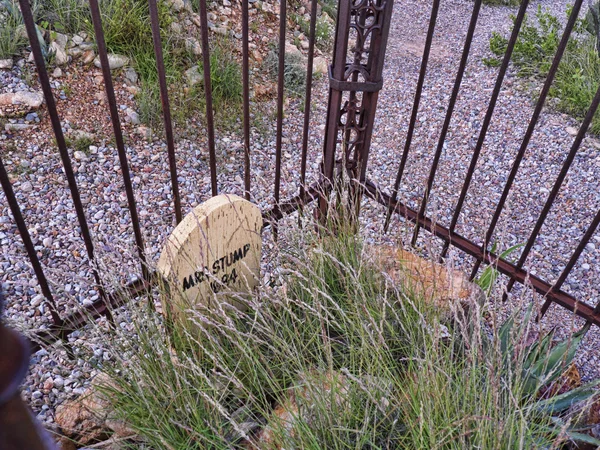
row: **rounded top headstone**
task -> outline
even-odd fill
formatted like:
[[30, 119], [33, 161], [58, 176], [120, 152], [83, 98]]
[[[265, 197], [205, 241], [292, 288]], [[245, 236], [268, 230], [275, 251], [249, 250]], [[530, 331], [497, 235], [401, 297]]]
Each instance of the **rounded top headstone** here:
[[238, 307], [239, 303], [234, 301], [230, 296], [217, 297], [217, 293], [222, 292], [248, 293], [257, 285], [259, 278], [262, 240], [261, 231], [263, 223], [261, 211], [256, 205], [238, 196], [222, 194], [214, 197], [194, 208], [175, 229], [169, 237], [161, 253], [157, 267], [158, 272], [167, 283], [167, 292], [162, 296], [163, 309], [169, 312], [174, 319], [185, 319], [188, 315], [187, 311], [201, 305], [210, 307], [212, 301], [225, 301]]

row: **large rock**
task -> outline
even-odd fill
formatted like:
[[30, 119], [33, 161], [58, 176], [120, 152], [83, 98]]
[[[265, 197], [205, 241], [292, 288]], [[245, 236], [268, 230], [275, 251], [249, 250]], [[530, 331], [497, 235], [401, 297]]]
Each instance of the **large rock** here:
[[324, 57], [320, 56], [314, 58], [313, 63], [313, 73], [315, 74], [319, 74], [324, 75], [328, 73], [328, 65], [327, 61]]
[[203, 82], [203, 75], [201, 74], [198, 66], [193, 66], [193, 67], [185, 71], [185, 75], [189, 86], [192, 86]]
[[21, 91], [13, 93], [8, 93], [0, 94], [0, 117], [14, 117], [24, 115], [31, 111], [39, 108], [44, 103], [44, 97], [41, 92], [25, 91]]
[[56, 42], [51, 42], [50, 47], [51, 53], [53, 53], [55, 58], [55, 63], [58, 65], [63, 65], [67, 63], [68, 63], [68, 56], [65, 48], [61, 48], [59, 44]]
[[104, 373], [96, 376], [84, 394], [72, 401], [65, 402], [57, 407], [55, 415], [55, 422], [60, 428], [64, 436], [76, 442], [80, 445], [85, 445], [105, 441], [110, 437], [119, 439], [134, 438], [135, 434], [124, 422], [113, 417], [110, 410], [108, 401], [100, 388], [113, 385], [113, 381]]
[[403, 249], [390, 246], [374, 246], [369, 249], [378, 264], [402, 290], [408, 294], [422, 299], [436, 308], [446, 318], [456, 310], [456, 306], [460, 306], [463, 310], [467, 310], [475, 302], [481, 304], [486, 298], [480, 287], [470, 281], [465, 274], [457, 270], [421, 257]]
[[7, 58], [9, 59], [0, 59], [0, 69], [5, 69], [9, 70], [12, 68], [13, 62], [12, 58]]
[[[129, 58], [123, 55], [115, 54], [108, 54], [108, 61], [110, 70], [114, 70], [123, 67], [129, 63]], [[94, 65], [99, 68], [102, 68], [100, 58], [98, 55], [94, 60]]]

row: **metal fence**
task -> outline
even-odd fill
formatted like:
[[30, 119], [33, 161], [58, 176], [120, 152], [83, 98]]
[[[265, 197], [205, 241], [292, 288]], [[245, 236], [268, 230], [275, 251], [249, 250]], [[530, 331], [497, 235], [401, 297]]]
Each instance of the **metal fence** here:
[[[441, 0], [432, 0], [429, 25], [407, 133], [392, 192], [387, 193], [366, 176], [378, 94], [382, 86], [383, 65], [393, 6], [393, 0], [339, 0], [334, 46], [329, 74], [329, 96], [320, 179], [315, 185], [307, 185], [307, 171], [317, 0], [311, 0], [311, 13], [303, 130], [300, 150], [301, 166], [296, 188], [298, 193], [294, 198], [281, 199], [282, 145], [285, 90], [284, 75], [287, 9], [285, 0], [279, 4], [279, 54], [273, 208], [264, 212], [265, 225], [275, 228], [283, 217], [316, 200], [321, 217], [326, 216], [334, 178], [343, 172], [351, 181], [351, 200], [358, 213], [364, 195], [387, 208], [387, 219], [381, 224], [387, 232], [392, 214], [415, 224], [413, 244], [423, 229], [444, 241], [442, 257], [446, 256], [450, 245], [475, 258], [470, 278], [475, 278], [481, 264], [492, 265], [509, 278], [506, 293], [517, 283], [529, 286], [544, 297], [543, 314], [553, 302], [573, 312], [587, 321], [600, 326], [600, 305], [590, 305], [563, 291], [562, 287], [600, 223], [600, 210], [594, 217], [556, 282], [552, 283], [529, 273], [524, 265], [556, 199], [600, 102], [600, 87], [594, 98], [517, 262], [512, 264], [489, 250], [499, 220], [540, 116], [584, 0], [575, 0], [556, 53], [483, 241], [481, 245], [460, 235], [456, 230], [507, 71], [513, 50], [523, 23], [529, 0], [521, 2], [470, 161], [450, 223], [442, 225], [427, 213], [439, 163], [465, 72], [482, 0], [474, 0], [472, 14], [456, 76], [424, 192], [418, 210], [398, 200], [399, 188], [404, 176], [414, 134]], [[108, 102], [140, 265], [140, 278], [126, 286], [126, 295], [107, 292], [104, 288], [98, 267], [94, 265], [93, 278], [101, 297], [91, 305], [66, 317], [62, 317], [33, 244], [7, 173], [0, 157], [0, 181], [38, 282], [48, 304], [53, 323], [51, 329], [37, 332], [36, 341], [49, 343], [64, 338], [72, 331], [85, 325], [91, 316], [110, 315], [110, 309], [148, 290], [156, 278], [148, 269], [136, 204], [104, 38], [98, 0], [89, 0]], [[28, 0], [20, 0], [24, 21], [62, 162], [74, 204], [81, 233], [89, 260], [95, 264], [94, 245], [71, 162]], [[173, 132], [159, 26], [156, 0], [148, 0], [161, 97], [170, 173], [175, 222], [179, 224], [183, 215], [179, 191]], [[244, 178], [245, 197], [250, 200], [253, 187], [251, 173], [250, 109], [248, 0], [242, 0], [242, 39]], [[210, 71], [210, 57], [206, 0], [200, 0], [201, 38], [206, 96], [206, 117], [211, 188], [212, 195], [218, 194], [217, 171]]]
[[[547, 97], [584, 0], [576, 0], [551, 66], [482, 245], [459, 235], [456, 229], [504, 80], [529, 1], [522, 0], [507, 47], [451, 221], [448, 225], [439, 223], [426, 214], [440, 159], [459, 93], [483, 0], [475, 0], [462, 54], [423, 197], [417, 210], [398, 200], [398, 191], [404, 175], [417, 120], [439, 8], [441, 0], [433, 0], [426, 41], [406, 138], [392, 191], [387, 193], [366, 176], [379, 91], [382, 87], [383, 65], [393, 6], [393, 0], [343, 0], [339, 2], [332, 60], [329, 72], [329, 96], [320, 179], [315, 185], [307, 185], [307, 172], [317, 0], [312, 0], [303, 129], [300, 149], [301, 166], [294, 198], [281, 199], [282, 145], [285, 91], [284, 75], [287, 11], [286, 2], [280, 2], [276, 129], [273, 207], [264, 212], [265, 226], [272, 226], [275, 231], [281, 218], [317, 199], [320, 217], [326, 216], [334, 178], [343, 172], [351, 181], [351, 201], [358, 213], [364, 195], [387, 208], [387, 218], [382, 228], [387, 231], [393, 213], [415, 224], [413, 244], [423, 229], [444, 241], [443, 258], [451, 245], [476, 259], [470, 278], [475, 277], [481, 264], [492, 264], [510, 279], [507, 292], [517, 283], [529, 285], [545, 298], [542, 314], [553, 302], [600, 326], [600, 305], [589, 305], [560, 289], [600, 223], [600, 210], [575, 249], [558, 280], [554, 284], [527, 272], [524, 265], [570, 168], [600, 101], [599, 89], [581, 125], [566, 159], [517, 263], [512, 263], [491, 252], [490, 245], [498, 222]], [[98, 0], [89, 0], [98, 51], [114, 134], [140, 266], [140, 277], [125, 287], [126, 295], [106, 292], [95, 257], [93, 241], [70, 158], [28, 0], [20, 0], [24, 21], [45, 99], [88, 258], [93, 263], [93, 282], [100, 295], [96, 302], [66, 317], [62, 317], [35, 249], [3, 163], [0, 157], [0, 181], [38, 282], [49, 307], [53, 327], [37, 332], [36, 341], [49, 343], [65, 337], [88, 322], [89, 317], [110, 316], [110, 309], [135, 296], [148, 290], [155, 281], [155, 276], [148, 268], [136, 202], [104, 37]], [[174, 140], [156, 0], [149, 0], [150, 16], [159, 83], [170, 173], [175, 223], [180, 223], [183, 214], [180, 197]], [[243, 95], [244, 191], [249, 200], [252, 192], [251, 161], [252, 143], [250, 139], [249, 23], [248, 0], [242, 0], [242, 55]], [[212, 195], [218, 194], [217, 170], [210, 70], [210, 56], [206, 0], [200, 0], [201, 36], [206, 104], [206, 118], [211, 188]]]

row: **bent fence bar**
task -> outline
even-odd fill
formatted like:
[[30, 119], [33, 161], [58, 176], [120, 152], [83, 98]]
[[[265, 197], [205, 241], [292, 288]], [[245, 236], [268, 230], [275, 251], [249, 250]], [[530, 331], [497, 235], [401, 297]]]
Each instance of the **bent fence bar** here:
[[[392, 213], [415, 224], [414, 243], [421, 228], [444, 241], [443, 258], [451, 245], [476, 259], [471, 276], [475, 276], [481, 264], [492, 264], [509, 278], [508, 291], [517, 283], [528, 285], [545, 298], [544, 313], [553, 302], [600, 327], [600, 305], [590, 305], [560, 290], [600, 222], [600, 210], [575, 249], [557, 282], [552, 283], [530, 274], [524, 268], [524, 263], [546, 219], [600, 102], [600, 89], [591, 105], [518, 262], [514, 265], [489, 251], [497, 222], [534, 131], [583, 1], [576, 0], [554, 59], [483, 243], [479, 244], [459, 235], [455, 230], [463, 208], [529, 2], [525, 0], [521, 3], [470, 162], [450, 224], [440, 224], [427, 215], [429, 197], [434, 187], [439, 160], [461, 85], [482, 1], [475, 0], [458, 70], [419, 209], [415, 210], [398, 200], [398, 189], [404, 176], [422, 95], [440, 3], [436, 0], [431, 3], [430, 20], [405, 142], [391, 193], [387, 193], [366, 177], [378, 95], [383, 83], [383, 66], [393, 7], [393, 0], [339, 0], [334, 46], [329, 73], [329, 98], [319, 183], [308, 186], [306, 174], [310, 133], [310, 118], [317, 0], [312, 0], [303, 129], [300, 150], [301, 166], [296, 188], [298, 194], [292, 198], [281, 199], [282, 145], [285, 86], [284, 80], [287, 13], [286, 2], [281, 3], [279, 14], [277, 105], [273, 208], [264, 212], [265, 226], [276, 228], [279, 220], [314, 201], [322, 218], [327, 212], [335, 178], [342, 175], [351, 180], [351, 203], [358, 215], [363, 194], [386, 208], [387, 217], [381, 227], [387, 232]], [[140, 277], [125, 287], [128, 295], [117, 295], [104, 288], [96, 262], [92, 237], [71, 162], [28, 0], [19, 0], [30, 44], [77, 217], [81, 235], [92, 269], [94, 284], [101, 295], [95, 303], [66, 317], [61, 317], [54, 296], [34, 247], [6, 170], [0, 157], [0, 182], [29, 259], [50, 311], [53, 327], [36, 332], [34, 342], [50, 343], [63, 338], [70, 332], [85, 325], [90, 317], [110, 316], [110, 308], [147, 291], [157, 279], [148, 268], [130, 169], [126, 154], [104, 36], [98, 0], [89, 0], [112, 124], [140, 266]], [[172, 191], [174, 223], [179, 223], [183, 216], [179, 188], [173, 130], [158, 18], [156, 0], [149, 0], [150, 18], [162, 106]], [[252, 194], [250, 120], [249, 26], [248, 0], [242, 0], [242, 27], [243, 147], [244, 195], [249, 200]], [[218, 194], [216, 155], [210, 72], [210, 50], [208, 33], [206, 0], [200, 0], [201, 38], [206, 96], [206, 112], [211, 194]]]

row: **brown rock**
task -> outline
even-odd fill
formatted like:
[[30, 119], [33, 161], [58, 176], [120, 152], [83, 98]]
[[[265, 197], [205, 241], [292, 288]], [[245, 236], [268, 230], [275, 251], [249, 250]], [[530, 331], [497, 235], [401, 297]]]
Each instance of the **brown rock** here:
[[446, 314], [451, 312], [454, 304], [458, 303], [467, 308], [473, 302], [482, 303], [485, 297], [480, 287], [470, 282], [466, 275], [459, 271], [434, 262], [416, 255], [408, 251], [390, 246], [378, 246], [371, 249], [376, 261], [395, 283], [401, 286], [411, 294], [424, 299], [428, 303], [432, 304], [436, 308], [441, 308]]

